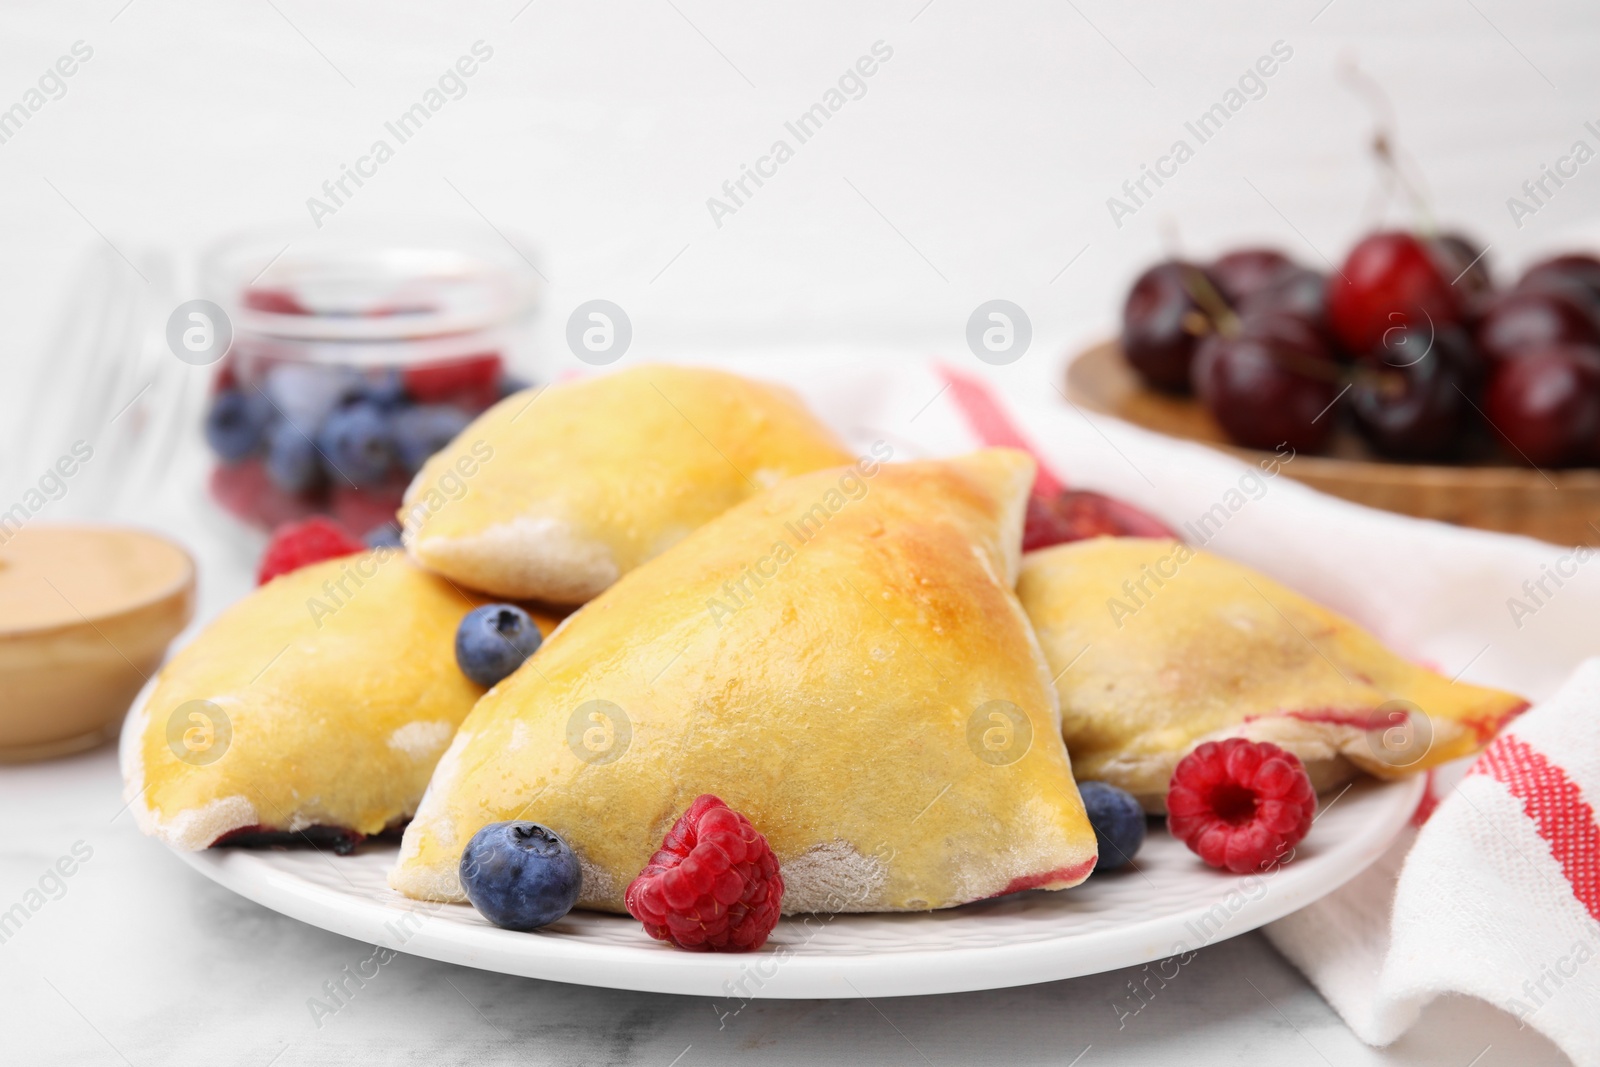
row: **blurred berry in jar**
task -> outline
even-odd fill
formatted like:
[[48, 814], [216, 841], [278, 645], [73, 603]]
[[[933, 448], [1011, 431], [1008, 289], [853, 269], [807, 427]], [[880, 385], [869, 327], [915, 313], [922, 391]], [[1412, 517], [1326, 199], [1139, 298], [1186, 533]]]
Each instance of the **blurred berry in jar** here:
[[210, 489], [212, 497], [230, 513], [242, 521], [263, 529], [272, 529], [284, 523], [303, 520], [316, 512], [316, 505], [301, 494], [288, 492], [273, 482], [261, 460], [252, 458], [241, 462], [220, 464], [211, 472]]
[[309, 311], [299, 303], [291, 293], [285, 291], [265, 288], [249, 288], [243, 295], [242, 302], [246, 308], [271, 314], [298, 315], [309, 315]]
[[247, 392], [237, 389], [225, 389], [214, 396], [205, 419], [204, 431], [207, 442], [214, 452], [226, 462], [237, 462], [252, 454], [261, 447], [274, 413], [270, 402], [262, 395], [253, 391]]
[[395, 460], [395, 447], [388, 420], [376, 405], [364, 401], [351, 404], [329, 414], [318, 435], [318, 445], [323, 458], [330, 468], [327, 474], [335, 480], [343, 479], [357, 486], [376, 485], [384, 480]]
[[392, 412], [407, 404], [408, 400], [401, 371], [394, 368], [386, 368], [364, 378], [359, 388], [358, 397], [374, 405], [380, 410], [386, 413]]
[[458, 435], [472, 420], [459, 409], [448, 405], [420, 404], [397, 412], [392, 418], [393, 435], [401, 465], [409, 475], [418, 471], [429, 456], [441, 449]]
[[334, 409], [360, 395], [361, 383], [359, 376], [348, 368], [299, 363], [279, 363], [267, 371], [263, 390], [279, 415], [299, 428], [303, 434], [313, 437]]
[[454, 403], [478, 409], [489, 406], [500, 397], [499, 387], [503, 369], [500, 357], [495, 353], [469, 356], [443, 363], [424, 364], [405, 368], [403, 375], [406, 391], [420, 402]]
[[[478, 226], [439, 225], [405, 217], [343, 224], [337, 234], [251, 232], [231, 236], [206, 251], [200, 284], [225, 307], [234, 324], [234, 343], [218, 367], [205, 431], [212, 450], [225, 465], [241, 468], [233, 477], [213, 477], [213, 492], [221, 506], [260, 527], [302, 508], [344, 516], [357, 536], [390, 521], [405, 483], [431, 452], [495, 402], [534, 350], [531, 328], [542, 280], [524, 251], [503, 234], [482, 235]], [[247, 399], [260, 396], [265, 416]]]
[[323, 482], [323, 463], [315, 443], [295, 425], [286, 421], [275, 422], [268, 432], [265, 464], [268, 476], [275, 485], [288, 493], [305, 493], [320, 487]]

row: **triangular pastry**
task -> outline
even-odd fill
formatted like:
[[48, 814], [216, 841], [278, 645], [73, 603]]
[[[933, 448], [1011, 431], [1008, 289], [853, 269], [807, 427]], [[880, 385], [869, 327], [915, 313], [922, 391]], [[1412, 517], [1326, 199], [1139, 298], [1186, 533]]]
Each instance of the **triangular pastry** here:
[[526, 665], [480, 700], [441, 763], [404, 841], [391, 885], [416, 898], [462, 900], [456, 867], [464, 844], [486, 822], [523, 817], [547, 825], [568, 840], [584, 864], [583, 906], [621, 912], [625, 887], [645, 865], [674, 821], [700, 793], [713, 793], [750, 819], [783, 864], [785, 912], [924, 910], [1030, 888], [1062, 888], [1080, 882], [1092, 869], [1097, 849], [1069, 768], [1047, 667], [1012, 589], [1033, 462], [1021, 452], [993, 449], [952, 461], [880, 465], [872, 461], [796, 477], [714, 519], [571, 616]]
[[[454, 636], [461, 617], [481, 602], [422, 570], [391, 548], [310, 565], [275, 579], [226, 610], [167, 664], [123, 736], [126, 795], [142, 828], [178, 848], [196, 850], [226, 840], [269, 840], [288, 833], [343, 848], [401, 822], [413, 813], [439, 756], [483, 690], [463, 676], [454, 659]], [[553, 619], [539, 619], [541, 629], [553, 629]]]
[[724, 510], [791, 475], [847, 463], [853, 458], [841, 442], [786, 389], [718, 371], [673, 366], [644, 366], [609, 375], [514, 394], [488, 410], [425, 464], [408, 490], [400, 513], [408, 549], [425, 567], [472, 587], [500, 596], [565, 604], [582, 603]]
[[1078, 777], [1106, 781], [1137, 795], [1149, 810], [1161, 810], [1170, 776], [1178, 760], [1202, 741], [1238, 736], [1275, 743], [1298, 754], [1321, 789], [1360, 769], [1382, 777], [1398, 777], [1476, 752], [1527, 703], [1515, 695], [1444, 678], [1398, 657], [1360, 627], [1246, 567], [1169, 539], [1099, 538], [1032, 552], [1025, 557], [1017, 590], [1051, 665], [1062, 707], [1064, 736]]

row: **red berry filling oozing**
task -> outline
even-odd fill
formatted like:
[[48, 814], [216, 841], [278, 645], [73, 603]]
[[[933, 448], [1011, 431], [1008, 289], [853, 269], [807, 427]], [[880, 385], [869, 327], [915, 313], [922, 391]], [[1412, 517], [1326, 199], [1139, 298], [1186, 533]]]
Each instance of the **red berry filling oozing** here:
[[1118, 536], [1176, 538], [1176, 534], [1163, 523], [1132, 505], [1100, 493], [1086, 490], [1065, 490], [1055, 495], [1035, 494], [1028, 500], [1022, 548], [1025, 552], [1099, 536]]

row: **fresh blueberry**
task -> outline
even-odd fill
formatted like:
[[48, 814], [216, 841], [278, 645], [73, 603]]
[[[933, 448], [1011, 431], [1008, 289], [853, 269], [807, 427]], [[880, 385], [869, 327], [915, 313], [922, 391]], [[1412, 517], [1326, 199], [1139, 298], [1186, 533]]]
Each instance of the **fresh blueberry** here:
[[388, 418], [374, 405], [362, 400], [332, 412], [317, 433], [317, 442], [326, 463], [330, 465], [329, 476], [337, 480], [345, 479], [357, 486], [366, 486], [382, 483], [394, 461], [395, 445]]
[[1146, 834], [1146, 816], [1138, 801], [1127, 792], [1102, 782], [1088, 781], [1079, 783], [1079, 792], [1095, 834], [1099, 851], [1095, 871], [1113, 870], [1129, 863], [1141, 848]]
[[582, 870], [576, 855], [562, 838], [543, 825], [522, 821], [490, 823], [474, 835], [461, 855], [459, 866], [460, 881], [471, 903], [489, 920], [502, 928], [529, 932], [559, 920], [576, 904], [582, 887]]
[[271, 481], [280, 488], [292, 493], [302, 493], [313, 489], [322, 483], [323, 472], [319, 454], [313, 442], [295, 426], [288, 422], [277, 422], [268, 430], [267, 443], [266, 470]]
[[459, 625], [455, 642], [456, 659], [460, 668], [471, 680], [485, 687], [492, 687], [515, 671], [543, 643], [540, 631], [526, 611], [510, 604], [492, 604], [479, 607], [468, 613]]
[[383, 370], [376, 375], [364, 378], [360, 387], [359, 399], [365, 400], [376, 405], [379, 409], [387, 413], [395, 411], [406, 403], [407, 398], [401, 373], [397, 370], [391, 368]]
[[397, 548], [403, 547], [400, 531], [392, 521], [372, 528], [365, 535], [363, 539], [368, 548], [378, 548], [382, 547]]
[[255, 452], [261, 444], [273, 414], [271, 405], [259, 393], [227, 388], [216, 395], [206, 415], [204, 428], [205, 438], [212, 449], [223, 461], [236, 462]]
[[433, 404], [408, 407], [396, 412], [392, 419], [394, 439], [401, 463], [408, 473], [415, 473], [429, 457], [454, 439], [471, 421], [468, 415], [453, 406]]
[[264, 392], [281, 416], [311, 437], [336, 408], [357, 396], [360, 388], [360, 377], [348, 368], [299, 363], [281, 363], [266, 373]]

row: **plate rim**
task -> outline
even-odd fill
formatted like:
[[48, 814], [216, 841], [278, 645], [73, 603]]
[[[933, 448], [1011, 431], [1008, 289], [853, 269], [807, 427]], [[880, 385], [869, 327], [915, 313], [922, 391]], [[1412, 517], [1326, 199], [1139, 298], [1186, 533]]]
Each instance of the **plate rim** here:
[[[1331, 894], [1374, 864], [1408, 826], [1426, 788], [1426, 774], [1395, 781], [1368, 779], [1371, 788], [1389, 797], [1379, 816], [1334, 842], [1313, 861], [1322, 879], [1292, 878], [1286, 890], [1247, 900], [1216, 935], [1189, 946], [1187, 926], [1225, 900], [1230, 891], [1222, 887], [1206, 908], [1194, 908], [1133, 923], [1074, 933], [1067, 927], [1038, 939], [994, 945], [900, 950], [840, 957], [794, 951], [781, 939], [755, 954], [685, 953], [644, 937], [636, 947], [565, 936], [544, 938], [540, 952], [505, 952], [506, 938], [538, 937], [481, 925], [423, 923], [407, 934], [392, 925], [404, 915], [466, 905], [411, 900], [396, 893], [387, 901], [369, 900], [312, 882], [270, 863], [274, 852], [219, 849], [175, 853], [187, 866], [239, 896], [309, 925], [380, 947], [443, 962], [524, 977], [620, 990], [733, 999], [843, 999], [950, 994], [1037, 984], [1146, 964], [1250, 932]], [[1286, 864], [1266, 877], [1296, 869]]]

